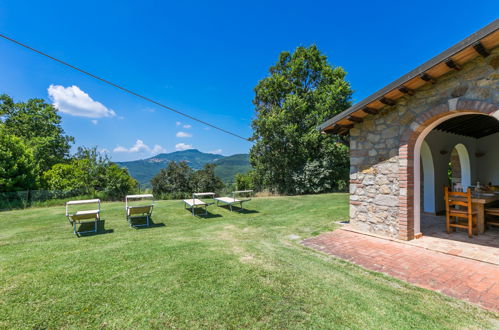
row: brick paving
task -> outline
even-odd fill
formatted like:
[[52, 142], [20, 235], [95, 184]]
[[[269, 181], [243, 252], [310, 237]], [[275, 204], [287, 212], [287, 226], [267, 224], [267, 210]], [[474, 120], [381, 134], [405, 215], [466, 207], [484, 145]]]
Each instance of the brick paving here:
[[302, 244], [309, 247], [354, 263], [370, 270], [381, 272], [402, 280], [424, 288], [440, 292], [447, 295], [473, 303], [494, 311], [499, 312], [499, 266], [492, 264], [442, 253], [400, 242], [371, 236], [339, 229], [303, 241]]

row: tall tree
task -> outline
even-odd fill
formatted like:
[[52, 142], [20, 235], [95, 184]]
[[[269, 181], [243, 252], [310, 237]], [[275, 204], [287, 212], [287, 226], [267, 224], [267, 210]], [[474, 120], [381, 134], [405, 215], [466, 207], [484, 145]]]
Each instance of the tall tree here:
[[192, 179], [193, 190], [197, 192], [216, 192], [220, 190], [224, 187], [224, 183], [222, 181], [219, 177], [215, 175], [214, 169], [217, 165], [208, 163], [204, 165], [204, 168], [195, 172]]
[[74, 139], [73, 137], [67, 136], [61, 126], [61, 118], [54, 107], [41, 99], [31, 99], [26, 102], [14, 102], [12, 98], [5, 94], [0, 95], [0, 117], [4, 124], [6, 132], [23, 139], [26, 145], [33, 150], [33, 154], [40, 174], [48, 170], [55, 164], [65, 161], [69, 158], [70, 146]]
[[[255, 143], [250, 152], [250, 159], [260, 181], [271, 190], [288, 194], [322, 192], [342, 188], [346, 183], [348, 172], [348, 148], [340, 138], [324, 136], [317, 131], [317, 126], [327, 119], [349, 107], [352, 92], [349, 83], [345, 81], [345, 71], [340, 67], [332, 67], [325, 57], [314, 44], [309, 47], [298, 47], [294, 53], [282, 52], [277, 63], [270, 68], [270, 75], [259, 82], [255, 88], [255, 97], [253, 101], [255, 107], [256, 117], [252, 123], [254, 132], [252, 138]], [[323, 170], [325, 174], [308, 188], [303, 185], [303, 181]], [[328, 168], [334, 165], [334, 169]]]
[[6, 133], [4, 127], [0, 123], [0, 192], [7, 192], [31, 189], [35, 188], [37, 185], [37, 178], [35, 172], [35, 168], [34, 159], [30, 149], [26, 147], [23, 141], [17, 137]]
[[192, 170], [185, 161], [178, 162], [172, 161], [168, 163], [166, 168], [161, 169], [159, 173], [150, 181], [153, 188], [153, 193], [158, 196], [163, 195], [168, 195], [169, 198], [183, 198], [192, 192]]

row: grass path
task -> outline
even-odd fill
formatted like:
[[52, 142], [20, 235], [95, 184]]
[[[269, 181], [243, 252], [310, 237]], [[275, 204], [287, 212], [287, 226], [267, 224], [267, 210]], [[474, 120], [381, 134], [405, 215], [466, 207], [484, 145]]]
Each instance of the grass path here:
[[210, 207], [213, 215], [206, 219], [192, 217], [178, 201], [159, 201], [152, 220], [159, 226], [138, 230], [130, 229], [124, 218], [122, 203], [103, 203], [102, 218], [109, 233], [76, 239], [63, 215], [64, 207], [40, 208], [0, 213], [0, 328], [79, 328], [83, 327], [142, 328], [176, 327], [185, 328], [236, 328], [241, 327], [264, 328], [412, 328], [492, 328], [498, 325], [496, 315], [468, 304], [402, 282], [305, 248], [299, 242], [303, 239], [334, 228], [335, 222], [347, 218], [348, 202], [345, 193], [313, 196], [258, 198], [246, 204], [253, 211], [244, 214], [232, 213], [222, 208]]

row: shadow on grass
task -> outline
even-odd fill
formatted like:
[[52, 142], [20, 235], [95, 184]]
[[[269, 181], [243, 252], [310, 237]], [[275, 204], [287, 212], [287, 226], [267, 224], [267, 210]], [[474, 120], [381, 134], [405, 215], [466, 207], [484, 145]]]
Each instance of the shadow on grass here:
[[[78, 228], [77, 229], [77, 236], [80, 237], [86, 237], [99, 235], [113, 233], [115, 229], [105, 229], [105, 220], [101, 220], [97, 222], [97, 232], [88, 232], [94, 230], [94, 223], [86, 223], [80, 224]], [[82, 232], [86, 232], [87, 233], [80, 233]]]
[[149, 218], [149, 226], [147, 226], [147, 217], [145, 216], [143, 217], [134, 217], [132, 220], [132, 228], [137, 229], [149, 229], [159, 227], [165, 227], [165, 223], [156, 223], [154, 222], [152, 217]]
[[195, 208], [194, 214], [193, 214], [191, 209], [190, 208], [186, 209], [190, 214], [196, 216], [194, 217], [206, 219], [217, 218], [222, 217], [222, 215], [218, 214], [212, 213], [209, 211], [205, 211], [205, 210], [200, 208], [196, 209]]
[[[235, 212], [243, 214], [250, 214], [259, 213], [258, 211], [254, 210], [243, 208], [233, 205], [232, 208], [232, 212]], [[225, 209], [231, 212], [230, 206], [228, 205], [219, 205], [217, 206]]]

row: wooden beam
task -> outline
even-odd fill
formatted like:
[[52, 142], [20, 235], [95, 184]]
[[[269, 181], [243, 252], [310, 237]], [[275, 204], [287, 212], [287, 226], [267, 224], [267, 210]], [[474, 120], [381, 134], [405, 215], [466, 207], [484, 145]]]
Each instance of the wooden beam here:
[[349, 129], [343, 129], [337, 134], [340, 135], [347, 135], [349, 133]]
[[363, 119], [359, 117], [353, 116], [348, 116], [350, 117], [346, 118], [352, 122], [357, 123], [362, 123], [363, 121]]
[[352, 124], [347, 125], [339, 124], [338, 125], [339, 127], [343, 129], [347, 129], [348, 130], [354, 127], [354, 125]]
[[480, 41], [479, 41], [474, 44], [473, 45], [474, 50], [483, 57], [486, 57], [490, 55], [490, 53], [483, 45]]
[[455, 62], [451, 59], [450, 58], [446, 60], [445, 63], [448, 67], [457, 71], [461, 70], [461, 69], [460, 65]]
[[367, 107], [366, 107], [362, 109], [362, 111], [368, 114], [375, 115], [379, 113], [379, 110]]
[[432, 77], [426, 73], [424, 73], [420, 75], [420, 77], [423, 81], [427, 82], [431, 82], [433, 84], [437, 83], [436, 82], [436, 80]]
[[414, 95], [414, 90], [411, 89], [406, 87], [407, 86], [401, 86], [399, 89], [399, 91], [403, 93], [411, 96]]
[[382, 97], [379, 101], [384, 104], [389, 106], [393, 106], [397, 103], [395, 101], [384, 97]]
[[329, 134], [337, 134], [342, 128], [338, 125], [335, 124], [331, 129], [324, 130], [324, 133]]

